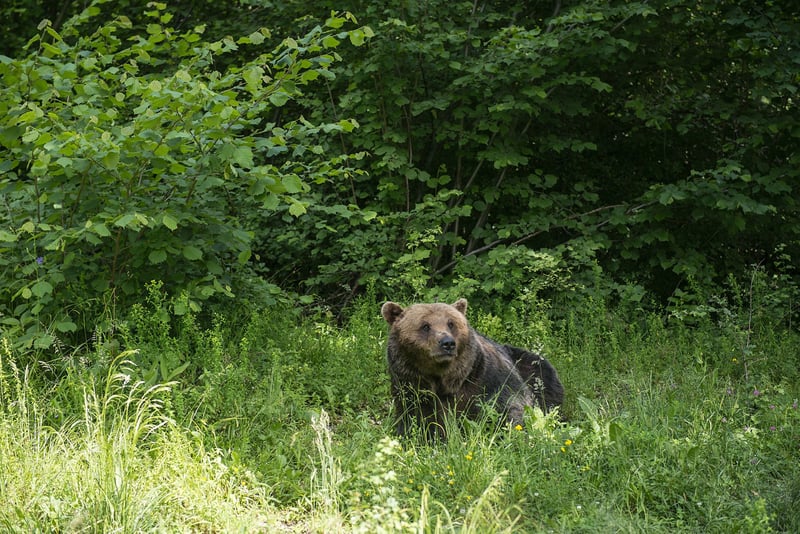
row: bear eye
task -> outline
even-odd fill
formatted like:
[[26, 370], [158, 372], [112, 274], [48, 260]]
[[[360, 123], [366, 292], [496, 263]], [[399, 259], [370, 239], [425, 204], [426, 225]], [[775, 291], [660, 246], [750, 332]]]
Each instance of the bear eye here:
[[448, 328], [451, 330], [453, 330], [455, 325], [454, 326], [454, 322], [451, 320], [449, 320], [447, 324]]
[[421, 326], [421, 330], [426, 333], [430, 331], [431, 327], [430, 324], [426, 323], [425, 323]]

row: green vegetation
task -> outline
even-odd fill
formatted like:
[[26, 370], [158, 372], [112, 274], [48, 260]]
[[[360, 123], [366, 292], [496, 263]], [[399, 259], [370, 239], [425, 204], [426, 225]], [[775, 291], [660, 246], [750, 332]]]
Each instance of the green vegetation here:
[[[800, 532], [800, 334], [800, 221], [798, 217], [800, 16], [787, 2], [680, 1], [416, 2], [218, 0], [12, 2], [0, 6], [0, 376], [0, 529], [15, 532]], [[544, 351], [558, 368], [568, 395], [560, 415], [529, 413], [525, 428], [498, 428], [491, 412], [477, 424], [453, 421], [446, 444], [394, 438], [384, 355], [386, 328], [378, 313], [382, 303], [469, 298], [471, 322], [492, 338]]]
[[[188, 531], [518, 532], [522, 531], [793, 532], [800, 528], [794, 511], [800, 499], [799, 335], [753, 322], [749, 331], [704, 319], [692, 327], [647, 313], [628, 323], [594, 300], [556, 321], [530, 301], [513, 301], [503, 316], [475, 310], [472, 320], [480, 330], [519, 343], [540, 345], [558, 367], [569, 389], [562, 420], [531, 412], [526, 428], [495, 428], [491, 415], [478, 424], [453, 424], [447, 443], [399, 441], [391, 434], [390, 406], [383, 351], [385, 329], [374, 298], [363, 298], [348, 309], [348, 322], [338, 327], [325, 315], [300, 316], [287, 309], [274, 308], [233, 323], [220, 317], [211, 328], [200, 328], [194, 315], [170, 316], [157, 286], [151, 286], [147, 304], [134, 311], [125, 326], [125, 344], [140, 349], [114, 354], [106, 349], [70, 354], [22, 370], [19, 354], [4, 340], [0, 373], [0, 477], [3, 481], [0, 525], [11, 531], [131, 532], [157, 530]], [[730, 310], [737, 320], [747, 310]]]

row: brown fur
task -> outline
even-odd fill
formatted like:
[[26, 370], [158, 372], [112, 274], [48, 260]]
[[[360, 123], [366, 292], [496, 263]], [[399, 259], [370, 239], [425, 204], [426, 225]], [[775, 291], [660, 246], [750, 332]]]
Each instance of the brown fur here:
[[393, 302], [386, 302], [380, 311], [390, 327], [387, 355], [394, 405], [399, 419], [397, 430], [401, 435], [407, 434], [414, 425], [423, 425], [428, 435], [443, 435], [445, 413], [452, 411], [474, 418], [479, 415], [481, 402], [493, 401], [500, 412], [513, 424], [522, 424], [524, 407], [538, 405], [545, 411], [560, 405], [563, 399], [563, 388], [552, 365], [539, 355], [516, 347], [499, 344], [483, 336], [471, 328], [466, 317], [467, 300], [460, 299], [451, 305], [442, 303], [417, 304], [404, 308]]

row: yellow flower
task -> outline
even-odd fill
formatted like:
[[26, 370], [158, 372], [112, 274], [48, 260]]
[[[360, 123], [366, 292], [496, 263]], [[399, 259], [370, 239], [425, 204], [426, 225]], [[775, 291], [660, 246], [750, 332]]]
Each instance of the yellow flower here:
[[470, 451], [465, 455], [465, 459], [468, 461], [470, 461], [473, 459], [473, 455], [472, 451]]
[[568, 446], [572, 445], [572, 443], [573, 443], [571, 439], [567, 439], [564, 443], [567, 447]]
[[560, 449], [562, 453], [565, 453], [566, 451], [565, 447], [561, 447]]
[[523, 427], [519, 424], [518, 424], [515, 427], [514, 426], [515, 430], [519, 431], [523, 430]]

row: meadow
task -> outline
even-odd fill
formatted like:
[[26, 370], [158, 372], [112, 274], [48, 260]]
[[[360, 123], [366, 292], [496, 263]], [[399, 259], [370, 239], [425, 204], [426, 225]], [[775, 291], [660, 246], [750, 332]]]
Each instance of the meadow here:
[[488, 336], [541, 350], [556, 364], [568, 394], [559, 414], [528, 413], [525, 427], [498, 426], [490, 411], [477, 423], [452, 422], [448, 441], [434, 444], [394, 437], [384, 356], [386, 331], [377, 299], [368, 296], [349, 307], [339, 320], [327, 312], [301, 313], [293, 307], [276, 306], [254, 311], [233, 311], [203, 320], [191, 314], [175, 316], [153, 286], [146, 301], [132, 308], [113, 333], [98, 334], [89, 348], [31, 356], [16, 351], [4, 336], [0, 348], [0, 529], [11, 532], [673, 532], [800, 532], [800, 380], [800, 336], [754, 309], [708, 310], [685, 317], [612, 307], [591, 300], [567, 310], [520, 298], [495, 310], [470, 309], [470, 321]]

